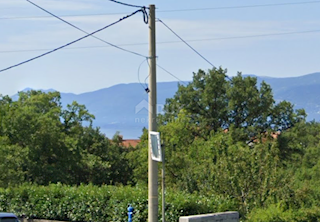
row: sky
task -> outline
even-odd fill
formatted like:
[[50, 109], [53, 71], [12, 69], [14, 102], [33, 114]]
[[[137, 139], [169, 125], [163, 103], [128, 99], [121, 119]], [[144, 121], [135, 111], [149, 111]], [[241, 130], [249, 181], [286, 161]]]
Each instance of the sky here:
[[[163, 0], [126, 0], [127, 3], [142, 6], [155, 5], [157, 9], [156, 17], [160, 19], [185, 40], [213, 65], [227, 69], [229, 76], [234, 76], [239, 72], [261, 76], [280, 77], [293, 77], [320, 72], [320, 1], [286, 0], [230, 0], [226, 1], [208, 0], [177, 0], [173, 1]], [[25, 64], [0, 73], [0, 95], [12, 95], [28, 87], [35, 89], [53, 89], [63, 92], [80, 93], [93, 91], [122, 83], [144, 82], [148, 76], [148, 64], [145, 58], [112, 47], [96, 39], [90, 37], [48, 55]], [[19, 63], [66, 44], [84, 36], [85, 34], [49, 15], [25, 0], [0, 0], [0, 70]], [[88, 32], [93, 32], [116, 21], [138, 9], [114, 3], [108, 0], [31, 0], [35, 3], [71, 23]], [[173, 76], [157, 68], [157, 82], [184, 80], [191, 80], [193, 73], [200, 69], [207, 70], [213, 67], [184, 44], [161, 23], [156, 22], [157, 64], [169, 71]], [[141, 12], [109, 28], [96, 34], [96, 36], [106, 41], [143, 55], [148, 56], [148, 26], [143, 21]]]

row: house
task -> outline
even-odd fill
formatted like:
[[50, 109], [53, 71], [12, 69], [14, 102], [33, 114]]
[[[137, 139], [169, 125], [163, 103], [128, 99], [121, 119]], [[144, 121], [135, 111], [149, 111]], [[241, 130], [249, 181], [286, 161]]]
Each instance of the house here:
[[135, 148], [140, 142], [142, 140], [138, 139], [123, 139], [121, 143], [122, 146], [127, 147], [127, 148], [131, 146], [131, 147]]
[[117, 135], [116, 140], [115, 138], [109, 141], [114, 142], [126, 148], [132, 147], [134, 148], [139, 144], [141, 140], [139, 139], [123, 139], [123, 136], [121, 135]]

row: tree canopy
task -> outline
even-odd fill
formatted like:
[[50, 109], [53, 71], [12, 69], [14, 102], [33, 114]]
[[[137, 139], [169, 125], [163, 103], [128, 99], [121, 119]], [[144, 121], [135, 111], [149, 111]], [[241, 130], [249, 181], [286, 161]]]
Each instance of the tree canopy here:
[[[226, 210], [238, 210], [243, 218], [252, 221], [316, 221], [320, 216], [319, 198], [320, 194], [320, 122], [306, 122], [306, 112], [302, 109], [295, 109], [293, 104], [287, 101], [274, 101], [271, 87], [265, 82], [258, 83], [254, 76], [244, 76], [240, 73], [231, 78], [226, 78], [227, 70], [220, 68], [214, 68], [207, 71], [200, 70], [193, 75], [193, 80], [185, 85], [180, 85], [173, 98], [168, 98], [164, 107], [164, 113], [158, 116], [158, 126], [166, 155], [166, 185], [170, 190], [185, 193], [192, 196], [211, 197], [215, 196], [232, 202], [232, 208], [218, 208]], [[45, 185], [52, 183], [61, 183], [69, 185], [79, 185], [80, 183], [107, 184], [115, 185], [126, 184], [146, 189], [148, 170], [148, 131], [144, 129], [138, 147], [124, 148], [121, 144], [121, 138], [116, 134], [111, 140], [92, 125], [94, 117], [84, 106], [75, 102], [63, 108], [60, 102], [60, 94], [56, 92], [45, 93], [38, 91], [20, 92], [17, 102], [6, 96], [0, 96], [0, 187], [7, 187], [28, 182]]]
[[32, 90], [27, 92], [20, 92], [18, 101], [13, 101], [9, 96], [4, 96], [0, 97], [0, 149], [1, 156], [0, 169], [1, 178], [0, 185], [5, 186], [17, 184], [24, 182], [32, 182], [43, 185], [51, 183], [61, 182], [67, 184], [91, 183], [98, 184], [113, 184], [120, 183], [127, 184], [130, 179], [130, 170], [128, 167], [128, 162], [125, 157], [127, 150], [123, 149], [119, 143], [114, 142], [101, 133], [99, 129], [92, 126], [92, 122], [95, 118], [89, 112], [84, 105], [80, 105], [75, 101], [64, 109], [61, 104], [60, 92], [51, 92], [47, 93]]
[[229, 128], [236, 129], [245, 133], [244, 139], [270, 130], [274, 131], [288, 129], [298, 122], [305, 119], [306, 115], [304, 110], [293, 110], [293, 105], [286, 101], [282, 101], [279, 103], [275, 103], [271, 88], [267, 83], [263, 82], [258, 87], [257, 78], [249, 76], [244, 77], [240, 72], [230, 80], [226, 78], [227, 70], [220, 68], [214, 68], [206, 72], [201, 70], [193, 74], [193, 81], [186, 85], [180, 85], [174, 97], [167, 99], [164, 109], [165, 114], [159, 118], [163, 124], [176, 120], [178, 114], [182, 111], [190, 118], [190, 122], [196, 125], [194, 136], [206, 136], [213, 132]]
[[[164, 114], [159, 115], [159, 129], [164, 144], [166, 156], [166, 182], [168, 187], [190, 193], [197, 193], [203, 195], [223, 195], [227, 198], [231, 198], [238, 203], [238, 209], [243, 217], [251, 218], [253, 222], [256, 218], [255, 209], [261, 216], [260, 208], [272, 209], [279, 204], [279, 213], [284, 215], [293, 210], [299, 210], [308, 219], [320, 214], [315, 211], [308, 216], [309, 207], [314, 206], [311, 202], [306, 200], [314, 194], [318, 195], [319, 189], [306, 185], [307, 181], [317, 181], [318, 176], [317, 171], [320, 157], [318, 150], [320, 142], [319, 135], [320, 123], [306, 123], [306, 114], [303, 109], [295, 110], [294, 105], [287, 101], [274, 101], [271, 87], [265, 82], [258, 83], [256, 78], [251, 76], [244, 76], [240, 73], [230, 79], [226, 78], [227, 70], [215, 68], [207, 71], [200, 70], [193, 75], [193, 79], [188, 85], [180, 85], [174, 97], [167, 99], [164, 109]], [[144, 131], [141, 144], [133, 154], [131, 163], [134, 170], [134, 179], [139, 183], [147, 183], [147, 131]], [[273, 217], [269, 221], [309, 221], [292, 219], [299, 216], [291, 215], [291, 219], [283, 220]]]

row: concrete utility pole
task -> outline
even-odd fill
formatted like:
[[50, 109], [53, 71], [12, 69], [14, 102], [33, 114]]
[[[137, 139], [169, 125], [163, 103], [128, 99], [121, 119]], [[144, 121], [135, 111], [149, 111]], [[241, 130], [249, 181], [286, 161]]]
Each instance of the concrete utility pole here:
[[[155, 21], [155, 5], [150, 5], [149, 16], [149, 59], [150, 63], [149, 74], [150, 74], [149, 79], [149, 87], [150, 91], [149, 96], [149, 131], [157, 131], [157, 124], [156, 120], [157, 112], [157, 99], [156, 76], [156, 37], [155, 32], [156, 28]], [[158, 222], [158, 166], [156, 161], [152, 160], [151, 155], [151, 142], [150, 133], [149, 136], [148, 162], [148, 222]]]

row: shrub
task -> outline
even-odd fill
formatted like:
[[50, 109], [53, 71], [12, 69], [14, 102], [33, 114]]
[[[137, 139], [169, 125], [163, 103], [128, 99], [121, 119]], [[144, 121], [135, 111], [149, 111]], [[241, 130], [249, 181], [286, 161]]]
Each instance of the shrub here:
[[[127, 221], [127, 208], [129, 203], [134, 207], [135, 211], [133, 222], [143, 222], [147, 221], [148, 213], [148, 207], [147, 188], [139, 186], [134, 187], [126, 186], [98, 186], [90, 185], [70, 186], [59, 184], [51, 184], [48, 186], [38, 186], [29, 184], [25, 184], [19, 187], [0, 189], [0, 211], [10, 211], [15, 213], [19, 216], [25, 216], [29, 218], [40, 219], [58, 220], [78, 222], [90, 222], [94, 221], [105, 222], [123, 222]], [[166, 221], [178, 221], [179, 216], [209, 213], [236, 209], [235, 202], [229, 198], [223, 198], [216, 196], [202, 196], [195, 194], [190, 194], [179, 192], [168, 191], [166, 194]], [[159, 205], [159, 221], [161, 218], [161, 205]], [[160, 204], [162, 199], [159, 199]]]

